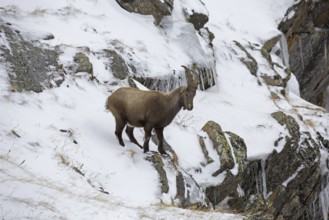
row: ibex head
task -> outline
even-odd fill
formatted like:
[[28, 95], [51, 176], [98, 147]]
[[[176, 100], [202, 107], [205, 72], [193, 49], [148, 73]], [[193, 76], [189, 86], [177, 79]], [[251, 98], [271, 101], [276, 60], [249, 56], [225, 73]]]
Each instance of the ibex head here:
[[183, 109], [192, 110], [193, 108], [193, 100], [196, 93], [196, 90], [198, 86], [199, 81], [198, 76], [197, 74], [193, 72], [188, 68], [185, 66], [181, 66], [185, 69], [185, 73], [187, 81], [187, 87], [181, 90], [181, 97], [183, 108]]

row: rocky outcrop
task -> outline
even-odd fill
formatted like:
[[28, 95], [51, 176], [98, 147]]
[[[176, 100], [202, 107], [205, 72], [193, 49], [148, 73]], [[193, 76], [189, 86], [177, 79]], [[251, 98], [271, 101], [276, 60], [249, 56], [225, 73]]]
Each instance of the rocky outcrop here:
[[165, 1], [157, 0], [151, 0], [147, 1], [143, 0], [116, 0], [119, 5], [126, 10], [130, 12], [133, 12], [138, 13], [144, 15], [151, 15], [154, 17], [156, 26], [157, 25], [159, 25], [163, 17], [166, 16], [171, 15], [171, 13], [173, 6], [173, 0], [163, 0]]
[[289, 60], [291, 71], [295, 74], [300, 85], [301, 95], [303, 98], [319, 106], [325, 107], [325, 98], [326, 90], [329, 84], [329, 58], [328, 53], [329, 43], [328, 39], [329, 29], [329, 3], [327, 0], [311, 1], [302, 0], [288, 10], [286, 17], [279, 26], [280, 30], [285, 34], [288, 44]]
[[12, 91], [24, 91], [42, 92], [45, 88], [49, 88], [60, 85], [64, 79], [64, 73], [61, 66], [58, 62], [58, 54], [55, 50], [46, 49], [35, 46], [30, 42], [24, 39], [18, 31], [13, 30], [10, 24], [0, 24], [0, 31], [2, 34], [3, 39], [6, 43], [1, 45], [0, 48], [1, 55], [10, 66], [8, 68], [8, 73]]
[[[327, 187], [327, 173], [323, 171], [323, 164], [320, 163], [321, 159], [320, 149], [324, 150], [326, 141], [320, 137], [316, 138], [312, 137], [310, 133], [300, 131], [300, 127], [295, 118], [280, 111], [272, 113], [272, 117], [287, 130], [287, 135], [278, 141], [284, 141], [284, 147], [279, 153], [275, 151], [266, 158], [251, 161], [247, 161], [246, 146], [242, 138], [237, 135], [230, 132], [223, 132], [218, 124], [211, 121], [206, 124], [203, 129], [208, 135], [212, 142], [215, 149], [220, 145], [223, 150], [217, 151], [220, 156], [221, 162], [221, 166], [217, 174], [224, 175], [224, 180], [218, 185], [206, 187], [205, 191], [207, 196], [213, 205], [245, 213], [249, 213], [251, 219], [300, 219], [306, 216], [318, 219], [324, 218], [319, 197], [324, 198], [322, 194], [323, 189]], [[231, 146], [234, 151], [227, 152], [230, 156], [225, 155], [222, 151]], [[234, 171], [233, 166], [238, 168], [238, 172]], [[315, 204], [318, 209], [314, 208]]]

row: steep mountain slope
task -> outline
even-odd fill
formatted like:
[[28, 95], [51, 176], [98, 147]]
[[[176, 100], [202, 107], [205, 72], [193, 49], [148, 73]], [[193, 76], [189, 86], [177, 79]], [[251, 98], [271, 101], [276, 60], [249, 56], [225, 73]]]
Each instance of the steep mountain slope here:
[[[234, 210], [244, 213], [264, 213], [276, 218], [289, 218], [296, 207], [303, 211], [294, 218], [307, 217], [309, 204], [314, 204], [315, 216], [328, 217], [327, 161], [329, 116], [326, 111], [299, 98], [298, 84], [293, 74], [287, 69], [285, 40], [277, 28], [292, 0], [276, 2], [265, 0], [227, 2], [174, 0], [170, 13], [159, 22], [157, 17], [126, 12], [116, 1], [98, 0], [71, 1], [63, 0], [54, 2], [40, 1], [0, 0], [1, 25], [0, 124], [0, 194], [2, 215], [3, 219], [46, 219], [144, 219], [243, 219], [242, 216], [216, 212], [213, 208]], [[193, 111], [181, 111], [170, 126], [165, 129], [165, 137], [170, 157], [161, 157], [155, 152], [145, 154], [124, 136], [126, 147], [122, 148], [114, 136], [115, 124], [112, 114], [105, 111], [105, 100], [115, 89], [128, 85], [126, 76], [152, 81], [157, 90], [168, 90], [186, 83], [181, 64], [197, 70], [203, 80], [213, 81], [214, 86], [206, 90], [201, 85], [195, 98]], [[189, 22], [194, 14], [202, 14], [210, 18], [207, 23], [198, 27]], [[316, 188], [302, 199], [299, 193], [304, 189], [298, 185], [308, 178], [310, 184], [304, 188]], [[142, 129], [135, 129], [137, 141], [142, 142], [144, 133]], [[208, 211], [198, 211], [179, 207], [196, 207]], [[151, 151], [157, 151], [157, 144], [151, 143]], [[218, 143], [214, 141], [217, 137], [222, 137]], [[213, 73], [203, 78], [204, 73]], [[295, 199], [301, 202], [290, 203]]]

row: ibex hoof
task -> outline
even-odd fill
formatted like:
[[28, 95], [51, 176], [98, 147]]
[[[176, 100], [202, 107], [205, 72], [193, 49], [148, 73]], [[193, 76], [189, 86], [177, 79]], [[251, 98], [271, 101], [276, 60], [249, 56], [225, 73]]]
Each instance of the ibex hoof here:
[[166, 151], [162, 150], [164, 151], [159, 151], [160, 154], [164, 156], [168, 155], [167, 156], [169, 155], [167, 154]]

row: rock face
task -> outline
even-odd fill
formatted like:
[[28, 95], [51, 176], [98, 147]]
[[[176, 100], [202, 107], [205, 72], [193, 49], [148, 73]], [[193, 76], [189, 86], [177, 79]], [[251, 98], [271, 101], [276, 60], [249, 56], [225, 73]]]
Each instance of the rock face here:
[[9, 24], [0, 24], [0, 32], [3, 33], [4, 39], [8, 44], [0, 47], [0, 51], [6, 62], [10, 63], [9, 74], [10, 83], [13, 91], [24, 91], [42, 92], [44, 88], [50, 88], [54, 86], [58, 86], [64, 81], [64, 75], [63, 71], [58, 63], [58, 54], [56, 51], [37, 47], [23, 38], [18, 31], [14, 31]]
[[[224, 132], [217, 123], [210, 121], [203, 128], [213, 143], [215, 150], [219, 145], [222, 150], [217, 152], [221, 159], [221, 166], [215, 175], [224, 174], [225, 178], [221, 184], [214, 186], [210, 186], [205, 189], [207, 196], [213, 205], [245, 213], [250, 213], [252, 219], [308, 219], [312, 218], [317, 219], [323, 219], [323, 211], [321, 201], [325, 200], [324, 191], [327, 187], [328, 173], [323, 171], [323, 158], [321, 159], [320, 149], [325, 150], [325, 145], [328, 140], [325, 140], [320, 136], [314, 140], [309, 132], [301, 132], [299, 125], [294, 118], [280, 111], [272, 113], [272, 116], [278, 123], [286, 129], [288, 134], [280, 141], [285, 141], [284, 148], [280, 153], [274, 152], [266, 158], [252, 161], [247, 161], [246, 146], [242, 138], [237, 135], [230, 132]], [[224, 155], [223, 151], [230, 146], [233, 148], [234, 156], [228, 150]], [[238, 167], [237, 174], [232, 168], [235, 162]], [[228, 161], [222, 161], [223, 158]]]
[[300, 85], [301, 92], [301, 96], [305, 99], [319, 106], [325, 107], [325, 98], [326, 90], [329, 84], [329, 60], [328, 53], [329, 43], [328, 39], [329, 29], [329, 4], [328, 0], [310, 1], [303, 0], [298, 3], [288, 10], [286, 17], [279, 26], [280, 30], [285, 34], [287, 40], [289, 53], [289, 60], [291, 71], [295, 74]]
[[173, 0], [163, 0], [165, 1], [157, 0], [148, 0], [150, 1], [142, 0], [116, 0], [121, 7], [130, 12], [134, 12], [137, 13], [144, 15], [151, 15], [154, 17], [156, 26], [157, 25], [159, 25], [163, 17], [166, 16], [171, 15], [171, 13], [173, 6]]

